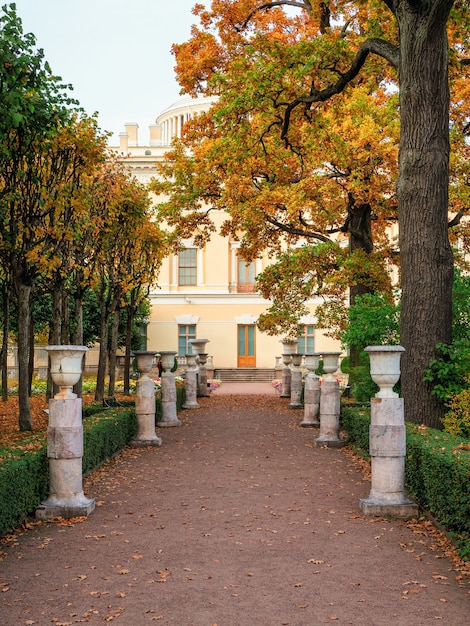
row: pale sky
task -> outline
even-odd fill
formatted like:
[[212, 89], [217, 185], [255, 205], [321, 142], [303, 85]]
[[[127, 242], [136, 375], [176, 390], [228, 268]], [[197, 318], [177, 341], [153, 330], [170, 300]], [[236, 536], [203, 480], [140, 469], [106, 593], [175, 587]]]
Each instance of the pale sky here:
[[[189, 38], [191, 25], [197, 22], [190, 10], [198, 2], [207, 6], [210, 0], [16, 0], [17, 14], [22, 19], [24, 32], [31, 32], [36, 36], [38, 48], [42, 48], [54, 74], [62, 77], [64, 83], [73, 85], [72, 94], [89, 115], [98, 111], [100, 128], [114, 133], [111, 144], [118, 145], [118, 133], [124, 132], [124, 123], [135, 122], [139, 123], [139, 144], [148, 142], [148, 127], [161, 112], [182, 96], [174, 72], [175, 60], [170, 51], [172, 43], [182, 43]], [[0, 6], [14, 1], [4, 0]]]

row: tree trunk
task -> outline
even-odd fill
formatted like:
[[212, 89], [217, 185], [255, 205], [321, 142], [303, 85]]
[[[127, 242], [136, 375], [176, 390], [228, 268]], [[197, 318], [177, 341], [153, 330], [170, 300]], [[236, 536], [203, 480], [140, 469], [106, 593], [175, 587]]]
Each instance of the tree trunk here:
[[[62, 291], [55, 286], [52, 292], [52, 308], [51, 321], [49, 333], [49, 345], [61, 345], [62, 331], [63, 305]], [[50, 359], [48, 359], [49, 366], [48, 369], [48, 373], [46, 395], [46, 399], [49, 400], [54, 394], [58, 392], [59, 388], [54, 385], [50, 372]]]
[[31, 304], [31, 285], [23, 284], [20, 279], [15, 286], [18, 302], [18, 392], [19, 414], [19, 427], [20, 431], [31, 431], [32, 427], [29, 396], [29, 339]]
[[[75, 294], [74, 303], [74, 318], [75, 326], [72, 341], [74, 345], [83, 345], [83, 303], [82, 298], [83, 294], [80, 287]], [[74, 385], [73, 390], [80, 399], [83, 395], [83, 376], [81, 376], [79, 381]], [[85, 372], [86, 354], [85, 352], [83, 360], [83, 370]]]
[[113, 398], [115, 394], [116, 368], [116, 357], [118, 342], [118, 336], [120, 312], [116, 307], [113, 315], [113, 319], [109, 352], [109, 376], [108, 397]]
[[95, 394], [95, 401], [99, 402], [103, 402], [104, 398], [107, 358], [108, 336], [108, 316], [105, 310], [105, 305], [103, 302], [101, 306], [100, 325], [100, 346], [99, 355], [97, 376]]
[[125, 352], [124, 375], [124, 395], [130, 395], [130, 375], [131, 353], [132, 331], [133, 322], [134, 316], [134, 305], [127, 306], [126, 336], [125, 341]]
[[452, 304], [453, 258], [448, 238], [449, 132], [448, 48], [445, 23], [451, 4], [450, 0], [434, 0], [434, 8], [439, 5], [443, 8], [440, 13], [402, 2], [397, 13], [400, 29], [400, 96], [401, 130], [397, 192], [398, 196], [402, 302], [401, 307], [401, 342], [406, 350], [403, 357], [401, 383], [405, 406], [405, 420], [440, 428], [444, 408], [435, 396], [431, 395], [431, 385], [423, 381], [424, 372], [432, 358], [436, 356], [436, 344], [452, 340]]
[[34, 369], [35, 353], [34, 349], [35, 345], [35, 325], [33, 317], [31, 313], [30, 317], [29, 332], [29, 343], [28, 376], [28, 390], [29, 396], [31, 396], [32, 384], [34, 373]]
[[[373, 250], [373, 245], [371, 225], [371, 208], [369, 204], [354, 205], [352, 198], [350, 198], [350, 209], [348, 213], [347, 226], [347, 231], [349, 234], [349, 250], [351, 254], [358, 250], [364, 250], [367, 254], [371, 254]], [[349, 306], [354, 305], [357, 297], [371, 292], [371, 289], [363, 284], [359, 283], [350, 286], [349, 293]], [[360, 355], [363, 350], [354, 346], [350, 348], [349, 361], [349, 368], [354, 368], [360, 365]]]
[[1, 351], [0, 355], [1, 371], [2, 397], [2, 401], [6, 402], [8, 399], [8, 369], [7, 365], [8, 355], [8, 344], [9, 322], [10, 300], [10, 288], [4, 281], [2, 290], [3, 292], [3, 335]]

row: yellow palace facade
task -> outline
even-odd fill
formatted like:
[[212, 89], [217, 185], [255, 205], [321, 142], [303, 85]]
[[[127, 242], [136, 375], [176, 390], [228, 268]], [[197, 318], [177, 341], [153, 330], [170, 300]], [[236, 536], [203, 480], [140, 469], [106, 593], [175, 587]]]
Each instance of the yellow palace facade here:
[[[254, 291], [255, 278], [270, 261], [264, 256], [248, 265], [238, 256], [239, 243], [229, 238], [214, 234], [210, 242], [202, 249], [197, 248], [192, 240], [187, 240], [179, 254], [172, 254], [164, 260], [158, 276], [158, 288], [151, 292], [151, 315], [147, 330], [147, 350], [174, 350], [181, 357], [188, 353], [190, 338], [209, 339], [206, 349], [210, 362], [215, 370], [229, 368], [274, 368], [279, 365], [282, 352], [281, 337], [272, 337], [260, 332], [256, 326], [257, 317], [269, 307], [269, 302]], [[126, 164], [139, 181], [147, 185], [157, 175], [156, 164], [162, 160], [174, 136], [179, 136], [185, 122], [210, 106], [212, 100], [208, 98], [197, 99], [183, 98], [158, 115], [155, 125], [150, 126], [147, 141], [140, 145], [137, 124], [125, 124], [125, 131], [119, 135], [119, 146], [110, 147], [126, 158]], [[318, 302], [311, 301], [309, 305], [310, 313], [301, 320], [305, 325], [305, 333], [299, 340], [299, 352], [340, 351], [339, 343], [326, 336], [325, 332], [316, 326], [315, 309]], [[214, 224], [219, 227], [225, 217], [214, 213]]]

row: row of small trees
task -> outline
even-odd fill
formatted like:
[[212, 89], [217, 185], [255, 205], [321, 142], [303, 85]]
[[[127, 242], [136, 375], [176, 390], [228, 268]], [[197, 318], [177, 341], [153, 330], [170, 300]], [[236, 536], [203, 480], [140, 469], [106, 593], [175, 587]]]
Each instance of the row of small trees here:
[[29, 401], [32, 348], [35, 332], [31, 294], [51, 294], [52, 312], [49, 327], [49, 344], [83, 344], [83, 301], [88, 290], [94, 290], [100, 309], [99, 333], [100, 351], [96, 392], [96, 400], [102, 400], [104, 395], [108, 344], [110, 359], [110, 392], [113, 393], [114, 362], [120, 310], [126, 308], [128, 324], [126, 344], [128, 373], [132, 321], [142, 301], [146, 298], [165, 250], [165, 236], [153, 221], [148, 193], [106, 150], [107, 135], [98, 128], [95, 117], [88, 116], [68, 94], [71, 87], [52, 74], [41, 50], [36, 49], [34, 35], [24, 33], [14, 5], [4, 6], [0, 19], [0, 222], [0, 273], [3, 317], [2, 388], [6, 394], [6, 355], [10, 327], [10, 302], [15, 302], [19, 375], [19, 425], [21, 430], [32, 430]]

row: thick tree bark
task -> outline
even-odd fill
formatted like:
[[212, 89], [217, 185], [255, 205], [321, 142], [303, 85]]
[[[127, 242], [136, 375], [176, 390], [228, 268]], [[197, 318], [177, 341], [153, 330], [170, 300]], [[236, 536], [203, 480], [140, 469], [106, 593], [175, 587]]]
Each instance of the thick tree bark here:
[[32, 427], [29, 396], [29, 339], [31, 304], [31, 285], [25, 284], [20, 280], [17, 280], [15, 286], [18, 302], [18, 392], [19, 414], [19, 427], [20, 431], [31, 431]]
[[448, 52], [445, 8], [450, 8], [451, 2], [435, 0], [434, 9], [441, 5], [443, 12], [428, 11], [429, 1], [413, 8], [409, 2], [396, 2], [400, 31], [400, 93], [401, 133], [399, 163], [398, 193], [402, 298], [401, 311], [401, 342], [407, 351], [403, 355], [401, 385], [405, 404], [405, 419], [410, 421], [440, 428], [443, 407], [432, 393], [430, 384], [423, 382], [424, 371], [436, 354], [435, 347], [440, 342], [450, 343], [452, 336], [452, 304], [453, 258], [448, 238], [449, 126]]

